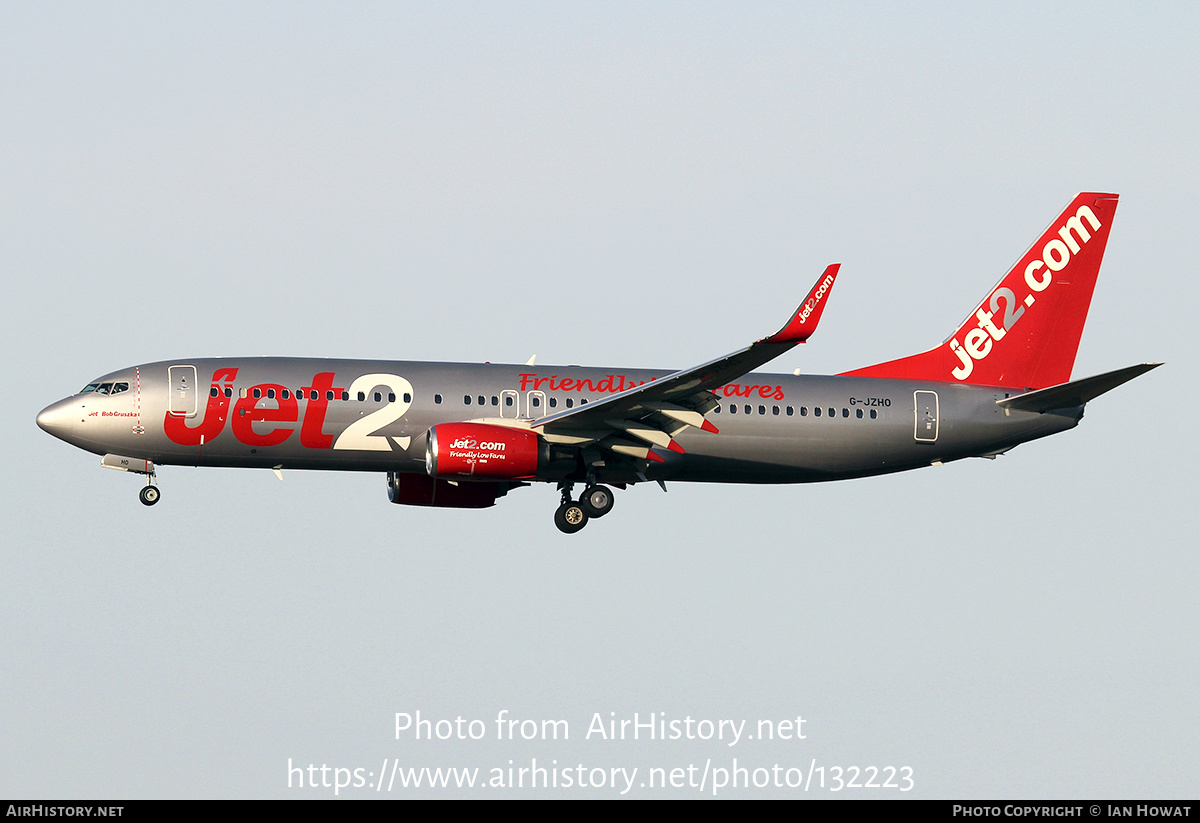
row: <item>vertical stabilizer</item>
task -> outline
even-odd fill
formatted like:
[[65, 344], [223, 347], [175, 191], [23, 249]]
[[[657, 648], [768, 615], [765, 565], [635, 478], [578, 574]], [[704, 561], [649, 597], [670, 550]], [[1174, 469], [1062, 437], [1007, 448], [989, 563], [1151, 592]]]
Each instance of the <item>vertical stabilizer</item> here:
[[1115, 194], [1080, 193], [949, 338], [939, 346], [923, 353], [843, 373], [847, 376], [929, 380], [1013, 387], [1039, 388], [1068, 383], [1119, 197]]

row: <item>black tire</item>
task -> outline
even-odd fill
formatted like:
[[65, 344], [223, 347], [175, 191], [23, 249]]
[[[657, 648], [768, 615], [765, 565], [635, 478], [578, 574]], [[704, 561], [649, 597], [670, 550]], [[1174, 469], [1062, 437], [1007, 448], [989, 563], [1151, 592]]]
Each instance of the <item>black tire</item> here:
[[611, 511], [615, 502], [613, 492], [609, 488], [602, 485], [596, 485], [587, 487], [581, 497], [579, 503], [589, 518], [599, 518]]
[[571, 501], [566, 501], [556, 511], [554, 517], [555, 525], [564, 533], [570, 534], [580, 531], [587, 523], [589, 518], [581, 504]]
[[147, 506], [153, 506], [159, 501], [161, 494], [157, 486], [147, 485], [139, 493], [139, 498], [142, 503]]

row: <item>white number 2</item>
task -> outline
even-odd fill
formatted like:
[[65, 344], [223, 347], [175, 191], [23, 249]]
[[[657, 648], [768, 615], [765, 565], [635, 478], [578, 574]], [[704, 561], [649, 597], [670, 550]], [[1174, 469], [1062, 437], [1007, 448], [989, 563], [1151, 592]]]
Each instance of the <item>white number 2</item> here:
[[[361, 376], [354, 380], [348, 390], [352, 397], [360, 392], [367, 394], [379, 386], [386, 386], [397, 399], [350, 424], [337, 438], [333, 446], [334, 449], [377, 451], [392, 451], [392, 446], [387, 436], [376, 433], [403, 416], [410, 408], [413, 389], [409, 381], [397, 375], [380, 373]], [[396, 438], [402, 448], [407, 448], [410, 437]]]

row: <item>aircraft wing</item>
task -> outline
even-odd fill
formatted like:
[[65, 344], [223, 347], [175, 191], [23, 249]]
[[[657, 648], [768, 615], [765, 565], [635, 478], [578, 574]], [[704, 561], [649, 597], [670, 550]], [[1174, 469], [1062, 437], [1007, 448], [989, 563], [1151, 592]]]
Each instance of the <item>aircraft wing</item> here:
[[663, 459], [651, 450], [656, 446], [679, 452], [683, 451], [673, 437], [692, 427], [715, 433], [719, 430], [703, 416], [719, 404], [712, 391], [774, 359], [806, 340], [814, 332], [841, 264], [831, 264], [824, 272], [781, 330], [740, 350], [692, 368], [683, 370], [594, 402], [534, 420], [530, 425], [552, 442], [582, 445], [591, 442], [620, 454], [658, 462]]

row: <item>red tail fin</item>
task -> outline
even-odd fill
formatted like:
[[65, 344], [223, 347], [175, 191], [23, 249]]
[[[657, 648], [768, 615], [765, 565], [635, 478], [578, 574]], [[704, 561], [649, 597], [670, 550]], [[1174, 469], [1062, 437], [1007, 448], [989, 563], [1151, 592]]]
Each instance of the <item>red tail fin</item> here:
[[1118, 199], [1116, 194], [1080, 193], [947, 341], [927, 352], [844, 373], [848, 376], [930, 380], [1040, 389], [1069, 381]]

